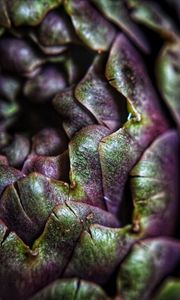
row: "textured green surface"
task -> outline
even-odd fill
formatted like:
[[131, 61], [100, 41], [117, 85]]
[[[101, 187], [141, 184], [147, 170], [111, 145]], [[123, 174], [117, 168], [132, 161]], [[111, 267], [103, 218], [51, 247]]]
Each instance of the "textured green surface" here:
[[[178, 220], [179, 150], [179, 133], [177, 127], [179, 123], [179, 69], [178, 0], [150, 1], [127, 0], [0, 0], [0, 300], [50, 299], [91, 300], [147, 300], [163, 297], [173, 300], [179, 294], [178, 271], [180, 261], [179, 230], [175, 225]], [[175, 277], [170, 282], [169, 276]]]
[[[166, 276], [173, 270], [174, 266], [179, 262], [180, 258], [180, 245], [175, 241], [158, 238], [155, 240], [149, 240], [143, 241], [138, 244], [134, 246], [130, 254], [123, 262], [120, 268], [118, 277], [117, 282], [119, 294], [122, 299], [134, 300], [139, 299], [148, 299], [154, 287]], [[167, 259], [171, 256], [171, 260]]]
[[[178, 156], [179, 151], [178, 136], [177, 132], [173, 131], [170, 131], [162, 135], [146, 150], [137, 164], [131, 171], [131, 187], [133, 200], [135, 209], [134, 212], [134, 223], [144, 227], [145, 231], [150, 231], [152, 235], [153, 233], [160, 234], [167, 231], [167, 234], [173, 232], [176, 225], [177, 212], [178, 198], [178, 173], [176, 167], [179, 163]], [[172, 218], [174, 219], [174, 223], [172, 222]]]
[[94, 9], [88, 1], [78, 0], [65, 0], [65, 8], [68, 14], [71, 18], [73, 24], [77, 34], [79, 37], [87, 46], [96, 51], [101, 52], [108, 50], [112, 42], [116, 32], [114, 27]]
[[30, 1], [32, 0], [14, 0], [12, 1], [6, 1], [6, 6], [11, 20], [13, 24], [17, 26], [22, 25], [36, 25], [41, 22], [43, 18], [47, 13], [47, 12], [61, 4], [62, 0], [42, 0], [40, 1], [36, 0]]
[[179, 279], [172, 278], [168, 278], [162, 285], [158, 294], [156, 298], [154, 299], [159, 300], [179, 300], [180, 294], [180, 283]]
[[53, 101], [53, 103], [55, 108], [60, 114], [64, 120], [63, 122], [63, 126], [67, 134], [70, 138], [79, 130], [84, 127], [95, 123], [94, 117], [82, 108], [84, 107], [79, 106], [77, 101], [74, 95], [74, 90], [73, 88], [69, 88], [64, 91], [57, 94]]
[[89, 282], [84, 281], [80, 281], [77, 279], [70, 279], [68, 280], [60, 280], [51, 285], [43, 290], [43, 291], [39, 293], [34, 297], [30, 299], [33, 300], [41, 300], [39, 299], [46, 300], [70, 300], [74, 299], [79, 300], [107, 300], [109, 299], [101, 288], [98, 286]]
[[138, 54], [123, 34], [120, 34], [116, 39], [110, 52], [106, 67], [106, 76], [112, 86], [125, 96], [133, 112], [133, 116], [119, 130], [106, 138], [104, 138], [100, 144], [100, 150], [101, 166], [103, 174], [103, 185], [105, 196], [107, 200], [107, 206], [110, 201], [110, 210], [115, 211], [121, 200], [124, 183], [127, 179], [127, 174], [136, 162], [140, 155], [156, 136], [164, 131], [167, 126], [163, 114], [159, 105], [157, 96], [148, 77], [142, 61]]
[[133, 19], [153, 30], [159, 33], [163, 37], [168, 39], [172, 39], [176, 37], [175, 36], [176, 29], [173, 23], [173, 20], [165, 13], [163, 11], [160, 6], [156, 3], [150, 3], [146, 2], [144, 3], [140, 2], [136, 4], [135, 3], [135, 8], [132, 13]]
[[92, 0], [92, 1], [103, 14], [111, 21], [115, 24], [121, 29], [125, 31], [128, 36], [139, 46], [146, 52], [150, 51], [149, 50], [149, 46], [148, 41], [144, 34], [143, 33], [138, 27], [131, 19], [129, 15], [129, 12], [126, 5], [124, 1], [104, 0]]
[[106, 79], [103, 73], [104, 66], [105, 62], [105, 58], [98, 54], [95, 58], [93, 63], [84, 77], [77, 86], [75, 90], [75, 95], [78, 101], [90, 111], [96, 119], [98, 123], [107, 127], [111, 130], [114, 131], [120, 127], [121, 121], [118, 115], [123, 114], [123, 109], [121, 109], [121, 96], [114, 91], [109, 84]]
[[83, 201], [90, 204], [100, 207], [105, 208], [103, 200], [103, 193], [102, 184], [101, 169], [98, 151], [98, 147], [99, 143], [104, 136], [108, 135], [109, 131], [105, 127], [96, 125], [92, 125], [83, 129], [77, 134], [73, 137], [69, 145], [70, 163], [70, 180], [71, 184], [70, 189], [70, 199], [77, 201]]
[[179, 125], [180, 123], [180, 103], [179, 99], [180, 91], [180, 54], [179, 56], [180, 41], [176, 40], [178, 41], [173, 43], [167, 43], [161, 51], [160, 55], [158, 58], [156, 68], [156, 76], [159, 89], [163, 97], [175, 118], [175, 119]]

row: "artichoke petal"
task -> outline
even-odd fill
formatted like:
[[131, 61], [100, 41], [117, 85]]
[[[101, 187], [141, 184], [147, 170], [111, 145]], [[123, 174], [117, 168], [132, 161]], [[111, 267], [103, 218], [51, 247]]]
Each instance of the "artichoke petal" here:
[[80, 0], [65, 0], [64, 3], [65, 8], [72, 21], [74, 27], [79, 38], [89, 47], [93, 50], [100, 52], [107, 51], [110, 46], [115, 36], [116, 31], [114, 27], [95, 10], [88, 1]]
[[117, 281], [118, 291], [119, 296], [125, 299], [133, 300], [140, 299], [151, 299], [151, 294], [158, 283], [166, 276], [171, 272], [180, 261], [180, 245], [177, 241], [169, 239], [163, 238], [159, 238], [155, 239], [148, 239], [140, 242], [134, 245], [131, 252], [127, 258], [123, 262], [120, 268]]

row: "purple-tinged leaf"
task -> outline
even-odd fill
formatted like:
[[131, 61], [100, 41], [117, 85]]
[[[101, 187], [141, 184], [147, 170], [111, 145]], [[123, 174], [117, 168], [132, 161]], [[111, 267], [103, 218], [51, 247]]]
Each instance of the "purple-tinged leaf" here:
[[79, 300], [107, 300], [109, 299], [101, 287], [92, 282], [88, 282], [83, 280], [81, 280], [74, 278], [76, 279], [66, 279], [58, 280], [49, 285], [35, 295], [29, 300], [54, 300], [59, 299], [59, 300], [63, 299], [70, 300], [74, 299]]
[[169, 277], [171, 278], [167, 278], [161, 285], [159, 289], [159, 290], [154, 297], [155, 300], [177, 300], [179, 299], [180, 291], [180, 282], [179, 278], [173, 278]]
[[0, 197], [2, 193], [7, 186], [15, 182], [19, 179], [23, 177], [24, 177], [23, 173], [16, 169], [12, 167], [8, 166], [5, 164], [0, 164]]
[[124, 258], [126, 256], [137, 237], [131, 234], [131, 227], [129, 226], [122, 228], [110, 228], [95, 224], [90, 226], [88, 230], [83, 230], [74, 250], [71, 260], [68, 265], [64, 274], [65, 277], [71, 277], [78, 276], [87, 280], [91, 280], [100, 283], [104, 283], [109, 277], [113, 272], [118, 265]]
[[176, 225], [178, 208], [178, 185], [180, 177], [177, 168], [179, 164], [178, 153], [179, 155], [180, 147], [178, 133], [175, 131], [168, 131], [156, 139], [144, 153], [139, 161], [131, 171], [131, 185], [133, 201], [135, 208], [133, 215], [133, 222], [135, 227], [135, 231], [140, 230], [145, 231], [144, 235], [154, 235], [173, 234]]
[[25, 25], [29, 25], [33, 26], [39, 24], [48, 12], [49, 11], [57, 7], [61, 4], [62, 0], [41, 0], [43, 1], [36, 0], [30, 1], [32, 0], [7, 0], [2, 2], [6, 3], [5, 8], [3, 11], [4, 15], [6, 14], [11, 20], [12, 23], [16, 26]]
[[120, 106], [118, 102], [120, 102], [118, 98], [122, 97], [115, 91], [111, 87], [103, 74], [104, 71], [105, 57], [97, 56], [84, 77], [77, 86], [75, 90], [75, 95], [78, 101], [89, 110], [96, 119], [100, 125], [104, 125], [112, 131], [114, 131], [120, 127], [121, 121], [121, 110]]
[[162, 10], [160, 5], [157, 4], [159, 3], [146, 2], [142, 3], [138, 2], [135, 6], [131, 15], [134, 20], [139, 23], [146, 26], [147, 27], [161, 35], [163, 37], [170, 40], [175, 39], [176, 39], [176, 34], [177, 34], [175, 26], [172, 19]]
[[63, 120], [63, 125], [64, 129], [70, 139], [77, 131], [78, 131], [82, 128], [89, 125], [96, 123], [96, 121], [91, 114], [80, 105], [76, 99], [74, 95], [74, 88], [69, 88], [59, 93], [58, 93], [53, 100], [53, 105], [54, 103], [55, 108], [62, 117], [64, 121]]
[[47, 156], [29, 155], [24, 164], [22, 170], [24, 174], [29, 174], [33, 172], [36, 172], [41, 174], [47, 177], [58, 180], [62, 180], [68, 182], [69, 180], [69, 160], [68, 151], [65, 151], [65, 152], [57, 156]]
[[9, 165], [15, 167], [20, 167], [23, 163], [29, 153], [30, 149], [30, 143], [27, 137], [24, 136], [20, 134], [16, 134], [12, 139], [12, 141], [7, 145], [0, 150], [0, 153], [5, 154], [9, 162]]
[[22, 179], [17, 181], [14, 185], [9, 185], [6, 189], [1, 198], [0, 205], [0, 217], [8, 226], [12, 230], [18, 233], [19, 236], [27, 243], [32, 243], [33, 239], [41, 232], [47, 220], [49, 215], [55, 206], [59, 204], [63, 203], [68, 200], [68, 184], [50, 179], [40, 174], [36, 173], [31, 173], [30, 175]]
[[102, 13], [104, 15], [111, 21], [115, 24], [127, 34], [143, 51], [148, 52], [150, 51], [149, 47], [149, 43], [146, 37], [137, 24], [133, 22], [130, 17], [130, 12], [127, 8], [124, 0], [119, 1], [109, 0], [91, 0], [97, 7]]
[[45, 58], [41, 55], [35, 52], [35, 51], [30, 44], [23, 40], [21, 39], [4, 37], [0, 39], [0, 50], [1, 54], [0, 59], [0, 63], [3, 69], [4, 70], [19, 74], [25, 76], [30, 76], [37, 72], [38, 71], [40, 66], [45, 62]]
[[105, 208], [105, 205], [103, 199], [103, 195], [102, 176], [99, 155], [98, 150], [99, 144], [102, 138], [109, 134], [109, 131], [105, 127], [97, 125], [92, 125], [82, 129], [71, 140], [69, 144], [70, 173], [70, 191], [69, 198], [78, 201], [82, 201], [87, 203], [98, 207]]
[[120, 204], [125, 183], [129, 173], [135, 163], [136, 163], [143, 151], [159, 134], [165, 131], [168, 127], [162, 111], [158, 102], [158, 98], [148, 77], [147, 72], [139, 55], [123, 34], [119, 34], [112, 47], [106, 67], [106, 76], [112, 86], [126, 98], [129, 106], [130, 113], [130, 117], [123, 127], [116, 132], [106, 137], [100, 142], [99, 151], [102, 172], [103, 180], [103, 186], [105, 199], [108, 209], [116, 213]]
[[32, 139], [32, 151], [38, 155], [45, 156], [54, 156], [59, 154], [66, 150], [68, 145], [67, 144], [67, 139], [63, 131], [57, 130], [53, 128], [44, 128], [44, 129], [37, 133]]
[[46, 16], [39, 26], [37, 32], [37, 37], [40, 43], [45, 46], [54, 46], [63, 45], [71, 43], [77, 42], [77, 38], [76, 38], [74, 29], [70, 20], [69, 17], [62, 12], [54, 11], [52, 11]]
[[116, 32], [115, 28], [104, 18], [102, 16], [88, 1], [80, 0], [65, 0], [64, 3], [65, 8], [72, 21], [73, 25], [78, 36], [88, 47], [95, 51], [102, 52], [108, 50], [115, 36]]
[[64, 73], [59, 69], [53, 66], [47, 66], [49, 67], [44, 67], [39, 74], [38, 74], [32, 78], [27, 80], [24, 86], [24, 95], [32, 101], [38, 102], [42, 102], [50, 99], [57, 93], [62, 90], [66, 87], [66, 81]]
[[64, 45], [57, 45], [47, 46], [40, 43], [37, 37], [34, 32], [29, 32], [29, 36], [32, 40], [39, 48], [45, 55], [59, 55], [66, 51], [67, 49], [68, 48]]
[[156, 239], [148, 239], [140, 242], [134, 245], [131, 252], [121, 265], [119, 270], [118, 279], [117, 277], [118, 295], [123, 299], [134, 300], [141, 299], [145, 300], [152, 299], [150, 296], [153, 290], [156, 286], [166, 276], [180, 263], [180, 243], [177, 241], [164, 238], [158, 238]]
[[176, 42], [166, 44], [162, 49], [159, 55], [156, 65], [156, 76], [159, 89], [162, 95], [173, 115], [178, 125], [180, 126], [180, 98], [179, 100], [180, 91], [180, 41], [177, 40]]
[[[43, 232], [33, 244], [31, 249], [23, 243], [21, 239], [12, 231], [6, 237], [6, 227], [0, 223], [0, 262], [1, 266], [0, 271], [0, 277], [1, 295], [3, 298], [8, 296], [11, 299], [20, 300], [27, 299], [45, 286], [58, 278], [63, 274], [70, 259], [73, 251], [81, 234], [93, 224], [99, 224], [104, 226], [99, 227], [95, 227], [97, 232], [98, 229], [102, 231], [102, 235], [108, 242], [107, 248], [110, 249], [110, 244], [114, 243], [114, 247], [111, 251], [120, 253], [122, 257], [126, 252], [128, 245], [132, 244], [133, 238], [129, 236], [128, 231], [121, 233], [119, 229], [106, 227], [104, 225], [112, 227], [117, 226], [117, 221], [114, 216], [102, 210], [85, 204], [73, 203], [68, 202], [55, 208], [48, 219]], [[103, 263], [105, 263], [107, 256], [104, 249], [100, 256], [104, 257]], [[121, 259], [118, 255], [112, 258], [117, 261]], [[122, 245], [122, 254], [119, 248], [119, 245]], [[9, 289], [9, 282], [11, 282], [11, 289]], [[94, 235], [95, 229], [91, 229]], [[125, 240], [127, 245], [124, 247]], [[120, 240], [124, 238], [122, 243]], [[21, 225], [21, 230], [24, 228]], [[116, 243], [116, 238], [118, 239]]]

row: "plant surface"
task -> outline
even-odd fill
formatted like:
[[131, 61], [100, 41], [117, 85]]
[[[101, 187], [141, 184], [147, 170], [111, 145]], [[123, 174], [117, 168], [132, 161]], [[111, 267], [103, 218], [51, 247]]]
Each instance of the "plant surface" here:
[[178, 219], [179, 215], [179, 155], [180, 95], [180, 44], [178, 23], [180, 8], [180, 1], [102, 0], [0, 0], [0, 300], [61, 300], [176, 300], [180, 299], [180, 283], [179, 279], [180, 251]]

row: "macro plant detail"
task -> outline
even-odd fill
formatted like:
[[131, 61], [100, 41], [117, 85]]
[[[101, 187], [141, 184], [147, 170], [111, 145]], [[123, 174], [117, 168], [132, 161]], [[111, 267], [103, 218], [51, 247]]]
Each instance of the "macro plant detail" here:
[[180, 298], [179, 268], [180, 264], [179, 219], [179, 136], [180, 114], [179, 90], [180, 76], [179, 1], [101, 0], [0, 0], [0, 300], [46, 299], [51, 300], [61, 299], [74, 300], [96, 299], [109, 300], [175, 300]]

